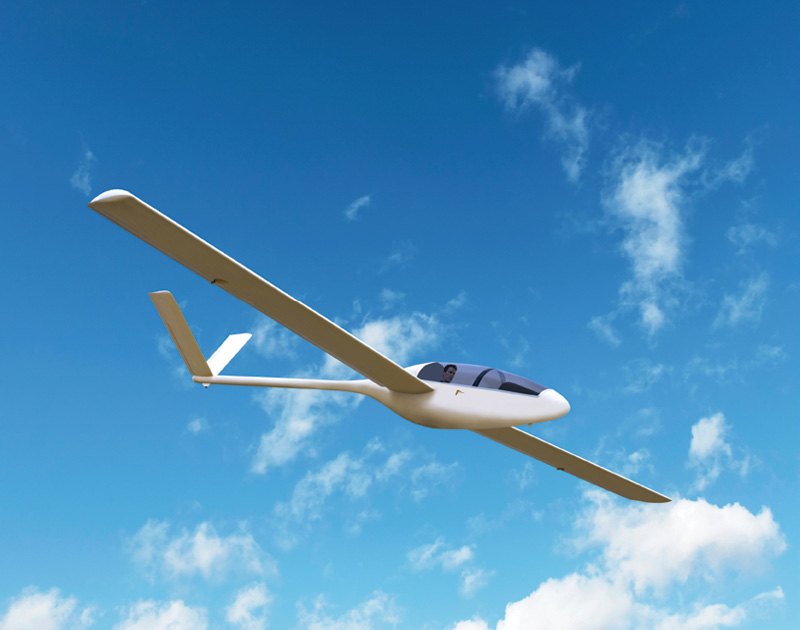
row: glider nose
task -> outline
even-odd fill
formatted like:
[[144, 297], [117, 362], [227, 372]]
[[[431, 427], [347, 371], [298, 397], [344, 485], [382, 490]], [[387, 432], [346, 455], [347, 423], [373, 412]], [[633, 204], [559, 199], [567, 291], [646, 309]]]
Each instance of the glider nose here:
[[553, 389], [546, 389], [539, 394], [539, 399], [543, 398], [548, 401], [548, 405], [552, 410], [552, 419], [556, 419], [565, 415], [570, 411], [571, 407], [568, 401], [559, 393]]

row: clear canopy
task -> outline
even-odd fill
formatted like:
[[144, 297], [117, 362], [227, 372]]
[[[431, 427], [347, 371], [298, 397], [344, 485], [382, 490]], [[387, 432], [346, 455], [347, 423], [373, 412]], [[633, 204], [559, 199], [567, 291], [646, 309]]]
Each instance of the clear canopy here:
[[469, 364], [457, 363], [434, 363], [425, 364], [417, 374], [420, 379], [439, 382], [448, 382], [462, 386], [481, 387], [536, 396], [547, 387], [525, 378], [493, 368]]

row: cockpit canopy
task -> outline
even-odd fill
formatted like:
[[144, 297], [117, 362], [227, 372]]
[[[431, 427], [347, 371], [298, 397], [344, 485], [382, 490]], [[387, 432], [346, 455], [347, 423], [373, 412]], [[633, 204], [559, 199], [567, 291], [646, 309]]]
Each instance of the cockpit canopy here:
[[[537, 395], [547, 387], [511, 373], [488, 367], [461, 363], [441, 363], [435, 362], [424, 365], [417, 374], [418, 378], [429, 381], [446, 382], [463, 386], [480, 387], [530, 395]], [[447, 381], [446, 368], [451, 373], [453, 365], [456, 369], [451, 381]]]

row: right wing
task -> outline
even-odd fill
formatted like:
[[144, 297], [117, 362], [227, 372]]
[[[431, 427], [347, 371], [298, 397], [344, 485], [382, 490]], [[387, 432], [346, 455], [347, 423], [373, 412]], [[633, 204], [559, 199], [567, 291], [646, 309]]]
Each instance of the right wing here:
[[671, 499], [633, 481], [566, 451], [515, 427], [494, 429], [474, 430], [474, 432], [561, 470], [628, 499], [654, 503], [670, 502]]
[[365, 343], [302, 303], [287, 294], [160, 212], [123, 190], [108, 190], [90, 202], [89, 207], [210, 282], [250, 305], [369, 379], [396, 392], [419, 394], [432, 391], [431, 387]]

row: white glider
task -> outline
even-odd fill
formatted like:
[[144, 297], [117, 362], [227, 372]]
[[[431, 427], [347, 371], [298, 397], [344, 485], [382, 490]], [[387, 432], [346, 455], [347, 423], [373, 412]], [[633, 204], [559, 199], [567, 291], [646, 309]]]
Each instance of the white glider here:
[[326, 318], [290, 296], [171, 219], [124, 190], [108, 190], [91, 201], [89, 207], [210, 282], [250, 305], [364, 376], [363, 380], [336, 380], [222, 376], [221, 371], [250, 338], [248, 334], [231, 335], [207, 361], [172, 295], [166, 291], [151, 293], [151, 298], [195, 382], [208, 386], [212, 384], [346, 391], [371, 397], [407, 420], [427, 427], [445, 429], [467, 429], [628, 499], [649, 502], [667, 502], [669, 498], [604, 468], [559, 448], [515, 427], [557, 419], [570, 411], [570, 404], [556, 391], [505, 371], [476, 365], [455, 363], [429, 363], [403, 368]]

